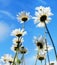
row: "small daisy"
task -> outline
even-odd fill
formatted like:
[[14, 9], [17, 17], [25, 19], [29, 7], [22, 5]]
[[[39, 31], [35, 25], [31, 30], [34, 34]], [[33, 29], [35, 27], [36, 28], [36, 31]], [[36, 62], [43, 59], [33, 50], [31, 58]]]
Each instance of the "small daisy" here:
[[41, 7], [36, 7], [36, 9], [35, 16], [37, 17], [33, 17], [34, 19], [34, 23], [36, 23], [38, 27], [44, 27], [45, 26], [44, 22], [47, 23], [49, 23], [51, 19], [50, 16], [54, 15], [51, 13], [51, 11], [50, 7], [46, 7], [40, 6]]
[[24, 36], [27, 32], [23, 29], [19, 29], [21, 28], [17, 29], [16, 29], [12, 31], [11, 35], [19, 37]]
[[18, 40], [18, 38], [14, 38], [13, 41], [14, 44], [19, 43], [23, 43], [24, 42], [23, 38], [19, 38]]
[[5, 55], [1, 57], [6, 63], [8, 60], [8, 54], [5, 54]]
[[40, 49], [43, 49], [44, 47], [45, 44], [46, 46], [45, 38], [43, 36], [39, 36], [38, 38], [35, 37], [34, 39], [37, 47]]
[[17, 44], [13, 44], [15, 45], [12, 45], [11, 50], [14, 52], [18, 51], [19, 53], [19, 46], [18, 48]]
[[23, 46], [21, 47], [20, 48], [20, 52], [21, 54], [25, 54], [27, 51], [26, 47], [25, 49], [24, 46]]
[[21, 11], [22, 12], [18, 14], [17, 17], [18, 21], [22, 21], [19, 23], [23, 23], [30, 19], [30, 17], [31, 17], [29, 12]]
[[6, 54], [1, 58], [6, 62], [12, 63], [13, 62], [13, 58], [10, 54]]
[[10, 56], [8, 61], [10, 64], [13, 63], [13, 58], [14, 57]]
[[45, 59], [46, 57], [45, 53], [43, 52], [45, 51], [40, 51], [39, 53], [38, 51], [37, 59], [41, 61]]
[[[57, 65], [57, 61], [50, 61], [50, 65]], [[47, 65], [49, 65], [48, 63]]]

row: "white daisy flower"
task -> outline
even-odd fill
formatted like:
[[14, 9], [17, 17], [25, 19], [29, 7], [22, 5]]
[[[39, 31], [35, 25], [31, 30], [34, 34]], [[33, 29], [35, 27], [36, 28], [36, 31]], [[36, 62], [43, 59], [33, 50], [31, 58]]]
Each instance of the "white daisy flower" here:
[[8, 61], [9, 63], [13, 63], [13, 57], [11, 56], [9, 56], [9, 60]]
[[[49, 51], [53, 49], [54, 48], [50, 45], [47, 45], [47, 48], [46, 45], [44, 45], [44, 48], [42, 50], [46, 52], [47, 51]], [[38, 51], [38, 48], [36, 46], [35, 51]]]
[[44, 47], [45, 44], [46, 46], [45, 38], [43, 36], [39, 36], [38, 38], [35, 37], [34, 39], [37, 47], [40, 49], [43, 49]]
[[17, 29], [16, 29], [12, 31], [11, 35], [19, 37], [24, 36], [27, 32], [23, 29], [19, 29], [21, 28]]
[[20, 20], [20, 23], [23, 23], [30, 19], [30, 17], [31, 17], [29, 12], [21, 11], [21, 13], [18, 13], [17, 18], [19, 22]]
[[5, 54], [5, 55], [1, 57], [5, 62], [7, 62], [12, 63], [13, 61], [13, 57], [9, 54]]
[[[50, 61], [50, 65], [57, 65], [57, 61]], [[46, 64], [49, 65], [49, 63]]]
[[1, 57], [6, 63], [8, 60], [8, 56], [10, 55], [6, 54], [5, 55]]
[[24, 39], [23, 38], [19, 38], [18, 40], [18, 38], [14, 38], [13, 41], [14, 44], [19, 43], [23, 43], [24, 41]]
[[18, 49], [17, 44], [13, 44], [15, 45], [12, 45], [11, 50], [14, 52], [18, 51], [19, 53], [19, 47]]
[[23, 46], [21, 47], [20, 48], [20, 52], [21, 54], [25, 54], [27, 51], [26, 47], [25, 49], [24, 46]]
[[46, 24], [50, 22], [51, 18], [49, 17], [53, 15], [51, 12], [51, 11], [50, 7], [46, 7], [40, 6], [41, 7], [36, 7], [36, 9], [35, 16], [37, 17], [33, 17], [34, 21], [34, 23], [36, 23], [38, 27], [44, 27], [45, 26], [44, 21]]
[[13, 41], [14, 44], [12, 45], [11, 50], [15, 52], [18, 51], [19, 53], [20, 49], [19, 48], [21, 47], [23, 40], [23, 38], [19, 38], [19, 41], [18, 38], [14, 38]]
[[38, 52], [37, 59], [41, 61], [45, 59], [46, 57], [46, 56], [45, 52], [41, 50], [41, 51]]

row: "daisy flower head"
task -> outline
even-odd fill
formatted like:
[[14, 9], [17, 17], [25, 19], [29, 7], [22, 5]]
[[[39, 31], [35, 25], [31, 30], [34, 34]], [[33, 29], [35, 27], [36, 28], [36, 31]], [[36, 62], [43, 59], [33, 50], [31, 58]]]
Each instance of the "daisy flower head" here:
[[22, 12], [18, 13], [17, 18], [18, 21], [20, 21], [20, 23], [24, 23], [28, 20], [29, 20], [31, 16], [30, 13], [31, 12], [20, 11]]
[[16, 29], [12, 31], [11, 35], [14, 36], [20, 37], [25, 35], [27, 32], [23, 29], [19, 29], [21, 28], [17, 29]]
[[[57, 61], [50, 61], [50, 65], [57, 65]], [[46, 64], [49, 65], [49, 63]]]
[[13, 39], [13, 43], [16, 44], [25, 42], [24, 41], [24, 39], [23, 38], [19, 38], [19, 40], [17, 37]]
[[13, 62], [13, 58], [10, 54], [6, 54], [1, 58], [6, 62], [12, 63]]
[[51, 11], [50, 7], [45, 7], [41, 6], [39, 7], [34, 8], [36, 9], [35, 13], [35, 17], [33, 17], [34, 19], [34, 23], [38, 24], [37, 25], [37, 27], [44, 27], [46, 25], [43, 23], [47, 23], [46, 24], [50, 22], [51, 18], [49, 17], [53, 15]]
[[39, 36], [35, 41], [36, 45], [39, 49], [43, 49], [45, 44], [46, 44], [45, 39], [43, 36]]
[[27, 49], [23, 46], [21, 47], [20, 48], [20, 52], [21, 54], [25, 54], [27, 51]]
[[46, 53], [45, 55], [44, 51], [40, 50], [42, 51], [38, 52], [37, 59], [41, 61], [45, 59], [46, 57]]
[[6, 54], [0, 58], [3, 59], [6, 63], [8, 60], [8, 54]]
[[12, 62], [13, 64], [13, 58], [10, 54], [8, 62], [11, 64]]
[[12, 45], [11, 50], [14, 52], [18, 51], [19, 53], [19, 46], [18, 48], [17, 44], [13, 44], [15, 45]]

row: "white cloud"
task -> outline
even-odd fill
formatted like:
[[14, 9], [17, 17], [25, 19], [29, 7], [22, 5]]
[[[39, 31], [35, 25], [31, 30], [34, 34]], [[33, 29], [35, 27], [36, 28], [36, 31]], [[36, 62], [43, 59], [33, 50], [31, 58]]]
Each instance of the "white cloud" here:
[[11, 25], [10, 27], [7, 23], [0, 21], [0, 41], [1, 41], [7, 38], [10, 34], [12, 27]]
[[15, 18], [10, 12], [2, 10], [0, 10], [0, 14], [1, 13], [5, 15], [6, 15], [12, 19], [16, 19]]
[[34, 53], [33, 55], [28, 57], [28, 58], [25, 59], [26, 65], [29, 64], [30, 65], [34, 65], [36, 60], [36, 57]]

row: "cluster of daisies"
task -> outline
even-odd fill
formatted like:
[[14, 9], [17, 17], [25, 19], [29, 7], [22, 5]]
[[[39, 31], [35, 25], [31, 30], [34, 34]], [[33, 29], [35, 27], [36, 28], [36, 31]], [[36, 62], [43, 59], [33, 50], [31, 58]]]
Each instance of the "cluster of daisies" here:
[[[11, 48], [12, 51], [16, 52], [16, 55], [14, 58], [14, 62], [15, 62], [16, 56], [18, 57], [19, 52], [20, 53], [24, 56], [24, 55], [27, 51], [27, 50], [23, 45], [24, 39], [23, 41], [23, 37], [27, 32], [23, 29], [25, 28], [19, 29], [21, 28], [13, 30], [11, 34], [12, 36], [16, 36], [17, 37], [13, 39], [13, 44]], [[17, 60], [18, 61], [19, 61], [19, 64], [23, 61], [19, 60], [18, 59], [17, 57]], [[16, 63], [12, 64], [14, 65]]]
[[[16, 36], [16, 38], [13, 39], [13, 44], [11, 48], [15, 52], [17, 51], [17, 52], [26, 53], [26, 51], [23, 45], [22, 44], [24, 41], [23, 37], [27, 32], [24, 29], [21, 29], [19, 28], [19, 29], [16, 29], [12, 31], [12, 33], [11, 34], [12, 36]], [[23, 50], [22, 49], [23, 49]], [[23, 51], [23, 52], [22, 52]]]
[[[23, 60], [18, 58], [19, 52], [23, 57], [24, 55], [27, 51], [27, 50], [23, 45], [22, 43], [24, 42], [23, 37], [27, 32], [23, 29], [19, 29], [21, 28], [17, 29], [16, 29], [12, 31], [11, 35], [16, 37], [13, 39], [13, 44], [11, 48], [12, 51], [15, 52], [15, 57], [13, 57], [9, 54], [6, 54], [0, 58], [6, 63], [4, 64], [11, 65], [17, 65], [17, 62], [19, 65], [22, 61], [20, 60]], [[21, 56], [21, 58], [22, 58], [22, 57]]]
[[36, 44], [37, 48], [37, 53], [36, 58], [41, 61], [45, 60], [47, 56], [45, 55], [47, 55], [47, 51], [49, 51], [53, 49], [53, 47], [47, 43], [47, 41], [45, 37], [41, 35], [38, 37], [34, 37], [34, 43]]
[[11, 54], [3, 54], [5, 55], [1, 57], [0, 62], [2, 61], [3, 65], [5, 64], [6, 65], [12, 65], [13, 61], [13, 58]]
[[[10, 56], [12, 55], [6, 54], [1, 58], [7, 63], [10, 63], [8, 64], [7, 65], [11, 64], [9, 65], [19, 65], [14, 63], [16, 63], [16, 62], [20, 64], [22, 62], [18, 59], [18, 55], [20, 52], [23, 56], [27, 51], [27, 50], [23, 45], [24, 40], [23, 37], [27, 32], [23, 29], [25, 28], [19, 29], [21, 28], [17, 29], [16, 29], [12, 31], [11, 35], [16, 37], [13, 39], [13, 44], [11, 48], [11, 50], [15, 52], [15, 56], [14, 57]], [[51, 12], [51, 11], [50, 7], [46, 7], [40, 6], [41, 7], [37, 7], [35, 8], [36, 12], [35, 10], [35, 15], [36, 16], [32, 17], [29, 12], [21, 11], [23, 12], [19, 13], [18, 12], [17, 19], [20, 23], [24, 23], [28, 21], [30, 19], [34, 19], [34, 23], [38, 26], [36, 27], [45, 27], [45, 22], [46, 24], [50, 22], [51, 18], [49, 17], [53, 15]], [[52, 49], [54, 48], [52, 47], [51, 46], [47, 44], [47, 42], [46, 38], [41, 35], [42, 36], [36, 37], [35, 36], [34, 41], [37, 47], [37, 59], [41, 61], [46, 59], [47, 50], [48, 51]], [[54, 65], [55, 64], [51, 62], [50, 65]], [[17, 59], [16, 60], [16, 58], [17, 58]]]
[[17, 18], [20, 23], [23, 23], [29, 20], [30, 19], [34, 19], [34, 23], [37, 24], [37, 27], [44, 27], [46, 25], [43, 23], [47, 23], [46, 24], [50, 22], [51, 18], [49, 17], [53, 15], [53, 13], [51, 11], [50, 7], [46, 7], [40, 6], [41, 7], [37, 7], [35, 8], [36, 12], [35, 10], [35, 15], [36, 16], [32, 17], [29, 12], [22, 11], [21, 13], [18, 13]]

